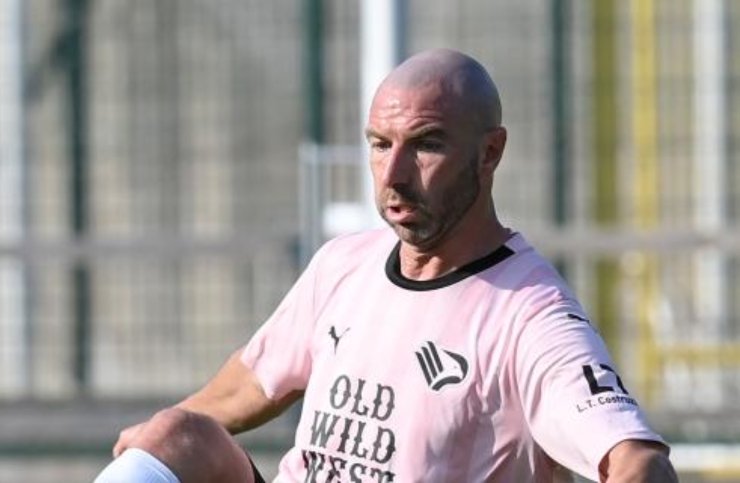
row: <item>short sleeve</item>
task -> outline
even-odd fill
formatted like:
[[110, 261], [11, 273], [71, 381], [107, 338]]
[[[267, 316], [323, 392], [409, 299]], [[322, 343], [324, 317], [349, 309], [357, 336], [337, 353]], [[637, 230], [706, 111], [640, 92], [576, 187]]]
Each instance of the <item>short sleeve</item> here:
[[311, 342], [316, 320], [318, 274], [321, 256], [326, 246], [317, 253], [274, 312], [253, 336], [246, 346], [241, 356], [241, 361], [254, 372], [268, 397], [272, 399], [278, 399], [295, 390], [303, 390], [306, 386], [312, 369]]
[[598, 465], [605, 454], [620, 441], [631, 439], [663, 441], [658, 435], [650, 429], [640, 408], [625, 386], [601, 338], [591, 325], [575, 301], [564, 300], [548, 306], [527, 321], [522, 331], [517, 350], [516, 373], [523, 409], [535, 442], [555, 461], [588, 478], [599, 481]]

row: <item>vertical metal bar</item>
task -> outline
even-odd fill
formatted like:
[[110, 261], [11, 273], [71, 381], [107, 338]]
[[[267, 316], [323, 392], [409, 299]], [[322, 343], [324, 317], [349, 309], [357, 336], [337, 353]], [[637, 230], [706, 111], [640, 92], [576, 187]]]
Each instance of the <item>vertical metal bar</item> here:
[[321, 166], [321, 147], [325, 136], [324, 127], [324, 53], [323, 30], [323, 0], [303, 0], [304, 45], [303, 60], [304, 81], [303, 85], [305, 106], [303, 128], [305, 141], [301, 144], [299, 152], [300, 171], [299, 188], [301, 195], [301, 245], [299, 249], [299, 261], [301, 268], [308, 264], [312, 255], [321, 243], [321, 217], [323, 188], [320, 174]]
[[[727, 178], [729, 173], [726, 155], [727, 139], [727, 103], [726, 68], [729, 63], [726, 52], [727, 4], [722, 0], [694, 0], [693, 5], [694, 116], [693, 129], [694, 150], [693, 159], [694, 224], [701, 233], [716, 233], [724, 229], [727, 217]], [[701, 319], [702, 331], [714, 344], [728, 335], [728, 281], [727, 258], [718, 248], [706, 247], [695, 252], [693, 264], [695, 270], [694, 291], [696, 312]], [[705, 374], [700, 376], [707, 384], [705, 399], [719, 404], [723, 402], [722, 374], [720, 370], [713, 375]]]
[[[87, 109], [87, 76], [86, 53], [88, 0], [65, 0], [65, 53], [68, 97], [67, 106], [69, 144], [70, 180], [70, 220], [72, 232], [75, 239], [82, 240], [88, 235], [89, 224], [88, 201], [88, 162], [87, 139], [88, 128]], [[71, 298], [73, 322], [74, 351], [72, 372], [79, 391], [83, 393], [87, 392], [89, 384], [90, 339], [91, 335], [90, 318], [90, 290], [89, 269], [84, 261], [75, 261], [71, 271]]]
[[304, 0], [304, 67], [304, 97], [306, 104], [304, 123], [304, 134], [307, 140], [312, 143], [321, 144], [324, 140], [324, 80], [323, 76], [324, 58], [323, 35], [323, 0]]
[[[616, 100], [617, 96], [615, 26], [616, 0], [600, 0], [591, 3], [593, 10], [593, 36], [592, 60], [594, 81], [593, 94], [594, 101], [592, 114], [593, 122], [594, 189], [593, 194], [595, 202], [594, 218], [597, 225], [604, 226], [614, 226], [617, 221], [617, 117]], [[613, 258], [601, 258], [596, 261], [595, 271], [596, 279], [596, 315], [601, 333], [615, 355], [620, 355], [619, 334], [617, 324], [617, 304], [618, 268]]]
[[[657, 122], [655, 12], [654, 0], [631, 0], [632, 43], [632, 95], [631, 118], [635, 166], [632, 186], [633, 190], [634, 210], [638, 229], [654, 229], [659, 221], [659, 171], [657, 147]], [[644, 254], [639, 277], [638, 290], [636, 295], [638, 332], [637, 348], [639, 365], [639, 376], [646, 404], [651, 404], [654, 394], [654, 379], [659, 372], [660, 354], [655, 344], [653, 334], [658, 304], [658, 262], [655, 254]]]
[[301, 269], [307, 266], [313, 254], [322, 242], [321, 213], [323, 203], [322, 194], [323, 179], [321, 167], [321, 155], [319, 145], [314, 143], [302, 143], [299, 150], [300, 176], [300, 183], [299, 190], [300, 194], [301, 238], [301, 245], [299, 249], [299, 261]]
[[[727, 222], [737, 224], [740, 220], [740, 173], [740, 27], [740, 4], [736, 2], [728, 2], [726, 6], [728, 27], [725, 34], [727, 39], [725, 55], [728, 61], [727, 69], [725, 74], [728, 106], [725, 113], [727, 120], [726, 131], [727, 135], [726, 150], [726, 159], [727, 173], [724, 189], [727, 195]], [[740, 257], [728, 257], [727, 278], [727, 312], [735, 315], [728, 318], [729, 329], [736, 335], [740, 335], [740, 303]]]
[[[552, 50], [551, 54], [552, 64], [552, 101], [553, 117], [552, 121], [553, 182], [552, 188], [553, 198], [553, 210], [552, 215], [555, 226], [562, 227], [567, 224], [568, 208], [568, 193], [570, 193], [569, 174], [570, 148], [570, 124], [571, 120], [570, 105], [571, 100], [570, 93], [570, 47], [569, 43], [570, 23], [570, 0], [553, 0], [551, 14]], [[567, 276], [565, 259], [556, 259], [555, 265], [563, 276]]]
[[[0, 242], [22, 244], [27, 232], [25, 212], [26, 208], [25, 169], [25, 122], [23, 96], [23, 40], [22, 36], [23, 4], [20, 0], [0, 0], [0, 228]], [[6, 393], [25, 394], [32, 387], [31, 322], [26, 302], [27, 292], [27, 270], [22, 261], [3, 256], [0, 260], [0, 338], [3, 342], [0, 352], [0, 367], [4, 368], [2, 389]]]
[[84, 236], [88, 228], [87, 196], [88, 192], [87, 153], [86, 138], [87, 134], [86, 77], [84, 25], [83, 11], [85, 7], [86, 0], [68, 0], [68, 35], [67, 39], [68, 51], [68, 74], [70, 137], [70, 159], [72, 163], [71, 181], [72, 185], [71, 220], [73, 231], [76, 235]]
[[[20, 58], [19, 67], [19, 72], [21, 103], [21, 132], [19, 138], [22, 162], [21, 169], [21, 212], [24, 244], [28, 245], [33, 242], [33, 232], [31, 228], [31, 212], [30, 205], [31, 186], [30, 165], [28, 155], [28, 132], [25, 112], [28, 101], [28, 91], [26, 71], [26, 42], [25, 38], [27, 21], [26, 12], [26, 4], [22, 0], [18, 0], [19, 8], [17, 15], [17, 32]], [[24, 342], [25, 346], [25, 374], [27, 378], [27, 387], [30, 393], [35, 385], [35, 373], [36, 357], [34, 345], [36, 312], [35, 296], [37, 265], [32, 261], [26, 261], [24, 268], [23, 293], [23, 302], [25, 322]]]
[[74, 315], [73, 337], [74, 343], [73, 368], [73, 374], [78, 390], [81, 394], [85, 394], [89, 391], [90, 373], [89, 369], [91, 329], [90, 315], [90, 284], [88, 267], [82, 262], [76, 262], [72, 270], [72, 300]]

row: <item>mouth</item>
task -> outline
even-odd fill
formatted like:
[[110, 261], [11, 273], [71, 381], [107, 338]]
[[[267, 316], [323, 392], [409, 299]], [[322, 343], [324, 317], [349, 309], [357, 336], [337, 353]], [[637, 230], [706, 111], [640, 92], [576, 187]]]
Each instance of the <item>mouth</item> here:
[[392, 223], [401, 224], [413, 222], [417, 217], [418, 210], [415, 206], [406, 204], [391, 204], [386, 207], [384, 211], [387, 220]]

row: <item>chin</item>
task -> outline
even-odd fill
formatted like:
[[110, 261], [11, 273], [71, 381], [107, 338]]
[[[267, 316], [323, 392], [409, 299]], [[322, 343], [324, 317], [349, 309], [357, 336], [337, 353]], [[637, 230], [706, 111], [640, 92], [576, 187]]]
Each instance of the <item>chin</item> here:
[[441, 239], [443, 238], [442, 233], [437, 233], [430, 235], [423, 235], [404, 227], [394, 226], [393, 228], [400, 240], [406, 244], [414, 247], [421, 252], [429, 251], [438, 246]]

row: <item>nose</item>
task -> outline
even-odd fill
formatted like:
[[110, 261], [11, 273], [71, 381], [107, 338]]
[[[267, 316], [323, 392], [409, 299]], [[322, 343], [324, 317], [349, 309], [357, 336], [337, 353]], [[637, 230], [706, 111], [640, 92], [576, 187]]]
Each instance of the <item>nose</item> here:
[[383, 167], [381, 181], [387, 186], [393, 186], [399, 184], [407, 184], [410, 180], [412, 167], [414, 162], [407, 151], [403, 146], [393, 147], [387, 154]]

